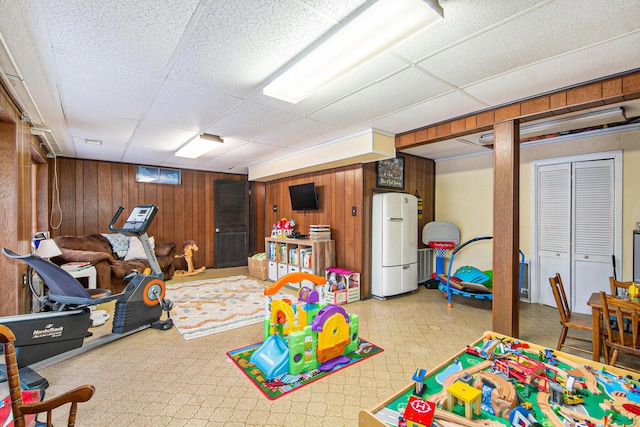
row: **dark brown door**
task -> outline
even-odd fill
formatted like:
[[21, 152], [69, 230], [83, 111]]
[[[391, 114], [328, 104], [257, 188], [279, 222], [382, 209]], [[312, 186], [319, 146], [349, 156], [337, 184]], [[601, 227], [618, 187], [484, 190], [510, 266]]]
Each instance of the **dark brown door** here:
[[244, 181], [232, 181], [216, 180], [214, 187], [215, 196], [214, 219], [214, 268], [219, 268], [248, 265], [247, 259], [249, 252], [249, 206], [248, 183]]

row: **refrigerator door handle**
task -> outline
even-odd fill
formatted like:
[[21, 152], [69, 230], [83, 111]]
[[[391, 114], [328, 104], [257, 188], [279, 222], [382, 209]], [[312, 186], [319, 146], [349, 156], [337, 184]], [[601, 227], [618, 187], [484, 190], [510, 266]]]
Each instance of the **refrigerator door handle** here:
[[403, 218], [399, 217], [390, 217], [388, 218], [387, 219], [387, 220], [392, 221], [403, 221]]

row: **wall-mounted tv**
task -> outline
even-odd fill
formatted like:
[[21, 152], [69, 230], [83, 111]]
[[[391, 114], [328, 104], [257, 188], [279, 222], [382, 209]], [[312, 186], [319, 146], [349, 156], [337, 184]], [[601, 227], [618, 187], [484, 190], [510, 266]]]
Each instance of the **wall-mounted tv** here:
[[289, 190], [291, 202], [292, 210], [297, 211], [315, 210], [319, 209], [318, 200], [315, 184], [314, 182], [289, 186]]

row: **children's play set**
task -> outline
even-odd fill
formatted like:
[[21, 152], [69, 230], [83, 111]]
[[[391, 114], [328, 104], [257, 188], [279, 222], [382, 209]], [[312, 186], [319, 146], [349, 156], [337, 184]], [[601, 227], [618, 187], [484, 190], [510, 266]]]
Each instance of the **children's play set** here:
[[359, 421], [361, 426], [431, 426], [434, 420], [438, 426], [548, 426], [557, 427], [640, 426], [640, 379], [638, 374], [491, 332], [486, 332], [482, 338], [431, 371], [417, 370], [412, 383], [372, 410], [361, 411]]
[[258, 367], [269, 380], [286, 373], [295, 374], [314, 369], [331, 370], [334, 366], [349, 362], [348, 354], [354, 352], [358, 347], [358, 315], [348, 314], [341, 306], [330, 304], [321, 304], [318, 291], [302, 286], [298, 293], [298, 303], [294, 304], [289, 300], [271, 298], [284, 286], [290, 282], [298, 283], [307, 280], [319, 286], [324, 286], [327, 279], [308, 273], [299, 272], [286, 275], [264, 290], [266, 300], [266, 312], [264, 322], [264, 342], [252, 355], [250, 361]]

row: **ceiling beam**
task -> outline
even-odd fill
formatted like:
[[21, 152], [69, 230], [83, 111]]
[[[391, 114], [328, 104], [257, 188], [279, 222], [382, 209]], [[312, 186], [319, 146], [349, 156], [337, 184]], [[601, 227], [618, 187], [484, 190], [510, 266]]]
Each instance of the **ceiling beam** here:
[[397, 135], [395, 140], [396, 150], [405, 149], [493, 129], [494, 124], [507, 120], [512, 120], [516, 119], [523, 122], [579, 111], [600, 106], [611, 105], [621, 102], [640, 98], [640, 71], [634, 70], [623, 74], [604, 78], [568, 88], [562, 89], [542, 95], [475, 113]]

